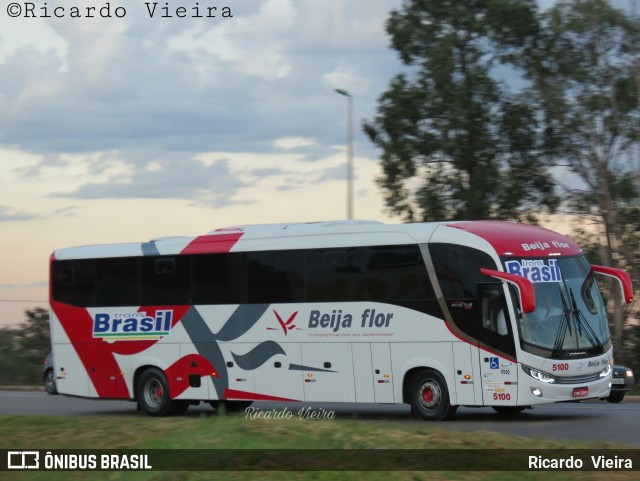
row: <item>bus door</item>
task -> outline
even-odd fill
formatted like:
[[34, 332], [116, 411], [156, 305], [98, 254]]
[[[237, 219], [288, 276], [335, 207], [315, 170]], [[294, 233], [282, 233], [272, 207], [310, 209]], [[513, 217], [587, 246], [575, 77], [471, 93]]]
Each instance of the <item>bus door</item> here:
[[481, 302], [475, 319], [478, 324], [477, 328], [478, 350], [479, 355], [483, 402], [484, 405], [515, 405], [517, 401], [517, 391], [518, 373], [512, 329], [505, 299], [504, 286], [500, 284], [478, 284], [478, 297]]
[[433, 270], [438, 282], [433, 284], [440, 290], [441, 302], [445, 315], [453, 324], [451, 328], [459, 338], [469, 344], [474, 352], [471, 355], [472, 373], [467, 373], [465, 369], [469, 364], [468, 352], [461, 346], [454, 349], [455, 358], [456, 386], [461, 399], [471, 399], [470, 389], [464, 385], [460, 376], [470, 375], [472, 379], [475, 405], [514, 405], [517, 401], [517, 375], [514, 339], [505, 297], [508, 292], [501, 282], [490, 282], [490, 278], [482, 274], [481, 268], [496, 269], [496, 263], [487, 253], [470, 247], [446, 243], [434, 242], [438, 236], [435, 234], [428, 248], [430, 254], [424, 256], [427, 262], [432, 262]]

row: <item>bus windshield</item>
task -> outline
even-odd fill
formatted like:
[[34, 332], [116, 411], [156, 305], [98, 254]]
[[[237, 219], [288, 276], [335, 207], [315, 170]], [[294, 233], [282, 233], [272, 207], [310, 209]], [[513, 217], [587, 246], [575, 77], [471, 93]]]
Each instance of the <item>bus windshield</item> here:
[[610, 340], [606, 311], [599, 289], [587, 260], [583, 256], [567, 258], [509, 258], [504, 261], [507, 272], [528, 278], [534, 285], [536, 301], [535, 311], [528, 313], [518, 313], [518, 327], [522, 349], [526, 351], [555, 358], [562, 358], [570, 356], [592, 355], [605, 352], [605, 346]]

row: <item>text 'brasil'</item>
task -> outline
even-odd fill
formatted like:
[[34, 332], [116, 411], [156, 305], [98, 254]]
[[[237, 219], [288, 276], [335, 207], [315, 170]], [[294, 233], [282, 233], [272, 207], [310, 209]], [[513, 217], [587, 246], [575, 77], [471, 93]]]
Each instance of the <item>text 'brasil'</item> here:
[[105, 313], [99, 313], [95, 315], [93, 325], [93, 337], [111, 340], [133, 339], [138, 340], [159, 339], [160, 337], [168, 335], [171, 329], [173, 314], [173, 310], [157, 310], [154, 316], [149, 316], [146, 312], [124, 313], [119, 313], [112, 315]]

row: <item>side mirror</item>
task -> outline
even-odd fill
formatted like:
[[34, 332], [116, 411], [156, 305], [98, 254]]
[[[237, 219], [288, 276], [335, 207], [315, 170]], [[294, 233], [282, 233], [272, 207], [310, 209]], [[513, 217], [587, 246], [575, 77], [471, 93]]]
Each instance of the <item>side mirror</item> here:
[[626, 304], [630, 304], [632, 301], [634, 296], [633, 291], [632, 281], [629, 275], [625, 272], [621, 270], [613, 268], [595, 265], [591, 265], [592, 271], [604, 275], [615, 278], [619, 281], [622, 290], [623, 300]]
[[513, 274], [485, 268], [480, 268], [480, 272], [485, 275], [507, 282], [516, 286], [519, 291], [521, 304], [523, 312], [529, 313], [535, 310], [535, 291], [532, 283], [529, 279]]

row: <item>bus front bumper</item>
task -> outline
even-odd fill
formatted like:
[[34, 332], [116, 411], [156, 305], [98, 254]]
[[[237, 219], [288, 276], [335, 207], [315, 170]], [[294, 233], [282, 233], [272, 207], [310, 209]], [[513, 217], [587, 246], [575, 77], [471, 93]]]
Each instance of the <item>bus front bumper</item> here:
[[581, 384], [553, 384], [545, 383], [532, 379], [524, 379], [520, 386], [521, 387], [518, 398], [518, 405], [533, 405], [572, 401], [579, 401], [588, 399], [608, 397], [611, 387], [611, 376], [609, 375], [603, 379]]

